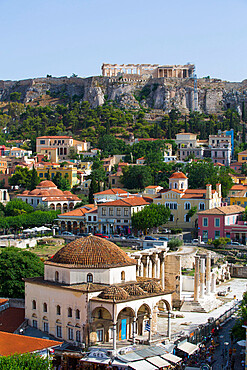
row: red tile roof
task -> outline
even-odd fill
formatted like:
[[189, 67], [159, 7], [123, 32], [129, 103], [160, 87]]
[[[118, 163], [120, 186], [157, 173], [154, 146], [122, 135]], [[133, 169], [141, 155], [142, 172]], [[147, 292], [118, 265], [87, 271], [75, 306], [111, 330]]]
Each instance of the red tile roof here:
[[96, 195], [104, 195], [119, 194], [127, 194], [128, 192], [122, 189], [118, 188], [112, 188], [114, 189], [110, 189], [93, 194]]
[[91, 207], [87, 207], [83, 206], [83, 207], [78, 208], [68, 212], [58, 215], [58, 217], [65, 216], [65, 217], [69, 216], [76, 217], [84, 216], [87, 212], [91, 211]]
[[25, 318], [25, 308], [20, 308], [10, 307], [0, 312], [0, 331], [2, 331], [12, 333], [24, 322]]
[[187, 179], [187, 176], [182, 172], [177, 172], [173, 173], [170, 177], [170, 179], [173, 178], [182, 178]]
[[229, 206], [217, 207], [211, 209], [205, 210], [197, 213], [200, 214], [230, 214], [243, 213], [245, 210], [246, 209], [242, 207], [237, 205], [233, 205]]
[[129, 198], [115, 200], [115, 201], [104, 203], [104, 206], [131, 206], [129, 207], [134, 206], [146, 205], [150, 204], [141, 197], [127, 197]]
[[247, 190], [247, 186], [242, 185], [240, 184], [236, 184], [235, 186], [234, 184], [230, 190], [240, 190], [238, 191], [243, 190]]
[[2, 305], [8, 302], [8, 299], [6, 299], [0, 298], [0, 305]]
[[57, 346], [63, 343], [56, 341], [37, 338], [9, 333], [4, 332], [0, 332], [0, 356], [7, 356], [11, 355], [15, 353], [23, 354], [23, 353], [39, 351]]
[[37, 139], [43, 139], [47, 138], [48, 139], [65, 139], [72, 138], [72, 136], [40, 136], [42, 137], [37, 137]]

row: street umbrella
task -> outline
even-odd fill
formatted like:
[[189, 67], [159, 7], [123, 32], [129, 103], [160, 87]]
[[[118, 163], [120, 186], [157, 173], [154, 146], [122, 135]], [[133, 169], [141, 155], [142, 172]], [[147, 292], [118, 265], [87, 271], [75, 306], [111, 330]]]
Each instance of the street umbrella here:
[[245, 347], [246, 345], [246, 340], [240, 340], [242, 341], [238, 341], [237, 344], [240, 346]]
[[33, 229], [26, 229], [22, 231], [25, 233], [29, 233], [34, 232]]

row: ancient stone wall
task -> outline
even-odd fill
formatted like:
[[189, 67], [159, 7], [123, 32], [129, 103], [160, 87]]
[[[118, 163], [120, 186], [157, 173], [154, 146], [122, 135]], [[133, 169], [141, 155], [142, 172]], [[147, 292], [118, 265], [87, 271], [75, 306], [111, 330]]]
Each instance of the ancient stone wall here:
[[172, 254], [168, 254], [165, 258], [165, 289], [169, 291], [175, 291], [172, 295], [172, 303], [173, 307], [180, 307], [181, 299], [180, 294], [182, 290], [181, 260], [181, 256]]

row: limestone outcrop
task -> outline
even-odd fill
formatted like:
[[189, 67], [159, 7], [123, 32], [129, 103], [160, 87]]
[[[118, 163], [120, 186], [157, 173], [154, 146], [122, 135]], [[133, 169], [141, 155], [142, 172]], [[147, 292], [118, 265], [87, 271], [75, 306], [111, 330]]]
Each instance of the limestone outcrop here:
[[97, 76], [86, 78], [71, 77], [71, 78], [64, 77], [56, 78], [51, 77], [43, 78], [30, 79], [18, 81], [0, 81], [0, 101], [4, 101], [9, 100], [11, 92], [21, 92], [21, 102], [27, 103], [39, 98], [48, 91], [54, 96], [59, 98], [63, 96], [67, 96], [72, 97], [76, 95], [80, 100], [89, 102], [91, 107], [96, 107], [102, 105], [106, 100], [112, 101], [121, 108], [132, 109], [138, 109], [141, 105], [148, 108], [161, 110], [167, 113], [173, 108], [178, 108], [183, 114], [187, 113], [194, 108], [195, 97], [198, 101], [198, 105], [199, 111], [209, 114], [212, 113], [219, 113], [229, 108], [234, 108], [241, 112], [243, 102], [247, 103], [247, 80], [240, 82], [230, 82], [207, 78], [198, 79], [197, 93], [194, 97], [194, 82], [193, 78], [153, 78], [136, 75], [123, 75], [110, 77]]

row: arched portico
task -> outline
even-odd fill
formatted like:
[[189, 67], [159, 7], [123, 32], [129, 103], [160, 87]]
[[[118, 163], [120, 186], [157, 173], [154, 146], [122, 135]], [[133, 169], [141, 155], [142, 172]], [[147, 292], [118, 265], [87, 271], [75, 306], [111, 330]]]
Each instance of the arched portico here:
[[167, 326], [166, 324], [164, 328], [162, 324], [162, 326], [160, 329], [161, 332], [167, 331], [167, 336], [170, 340], [171, 334], [171, 307], [170, 303], [166, 300], [164, 299], [160, 299], [156, 304], [153, 309], [152, 318], [152, 330], [157, 333], [159, 331], [158, 328], [158, 316], [161, 317], [167, 317]]
[[121, 341], [129, 339], [133, 337], [133, 332], [135, 332], [134, 324], [135, 322], [135, 313], [133, 309], [129, 307], [124, 307], [119, 313], [117, 317], [117, 340]]
[[113, 322], [111, 314], [106, 308], [102, 307], [97, 307], [93, 310], [92, 315], [91, 329], [90, 331], [89, 340], [91, 344], [99, 342], [103, 342], [102, 343], [111, 341], [113, 339], [112, 330]]

